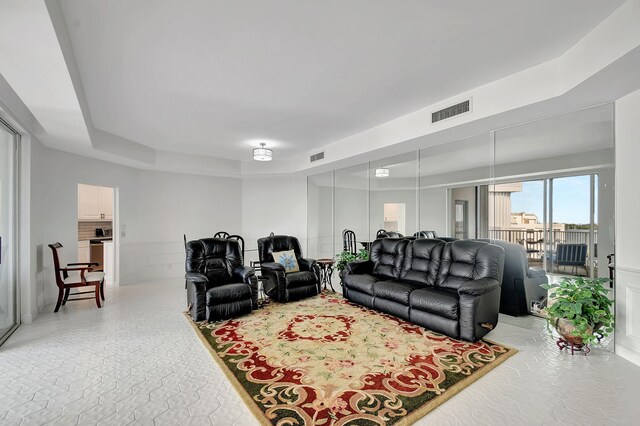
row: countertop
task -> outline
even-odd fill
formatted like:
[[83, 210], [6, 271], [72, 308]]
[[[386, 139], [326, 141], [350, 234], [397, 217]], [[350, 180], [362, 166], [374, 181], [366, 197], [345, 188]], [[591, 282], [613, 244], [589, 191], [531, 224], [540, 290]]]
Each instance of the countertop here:
[[78, 240], [81, 241], [100, 240], [111, 240], [114, 238], [110, 236], [108, 237], [92, 237]]

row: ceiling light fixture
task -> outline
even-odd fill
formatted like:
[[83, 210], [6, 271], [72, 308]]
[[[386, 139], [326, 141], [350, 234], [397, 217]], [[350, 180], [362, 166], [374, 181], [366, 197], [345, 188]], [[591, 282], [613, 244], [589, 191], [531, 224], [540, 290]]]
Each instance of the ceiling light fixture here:
[[253, 151], [253, 159], [257, 161], [271, 161], [273, 158], [273, 150], [265, 147], [266, 143], [260, 143], [261, 148], [254, 148]]
[[375, 177], [388, 177], [390, 173], [389, 169], [387, 168], [377, 168], [375, 171]]

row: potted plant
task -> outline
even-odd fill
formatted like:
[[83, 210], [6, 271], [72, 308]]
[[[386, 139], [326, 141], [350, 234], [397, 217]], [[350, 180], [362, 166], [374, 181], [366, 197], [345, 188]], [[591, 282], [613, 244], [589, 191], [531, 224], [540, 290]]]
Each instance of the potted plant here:
[[612, 307], [614, 302], [608, 297], [608, 292], [603, 285], [609, 280], [605, 278], [591, 279], [581, 277], [565, 278], [558, 283], [541, 285], [549, 291], [548, 299], [550, 304], [546, 309], [546, 315], [549, 325], [553, 326], [567, 343], [575, 347], [580, 348], [584, 346], [609, 335], [613, 330], [613, 320]]
[[356, 254], [346, 251], [341, 252], [336, 255], [336, 268], [339, 272], [341, 277], [342, 272], [346, 267], [347, 263], [357, 260], [369, 260], [369, 252], [363, 248]]

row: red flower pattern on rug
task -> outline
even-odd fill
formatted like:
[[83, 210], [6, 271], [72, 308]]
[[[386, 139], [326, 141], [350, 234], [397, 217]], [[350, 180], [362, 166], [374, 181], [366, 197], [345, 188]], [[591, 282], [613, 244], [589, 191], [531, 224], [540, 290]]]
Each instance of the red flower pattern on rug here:
[[264, 416], [258, 419], [267, 424], [372, 425], [411, 423], [451, 394], [472, 381], [473, 375], [489, 370], [516, 351], [500, 345], [484, 341], [473, 343], [455, 340], [391, 316], [376, 312], [351, 303], [339, 296], [324, 294], [313, 298], [287, 304], [273, 304], [244, 317], [215, 324], [202, 324], [197, 327], [220, 362], [237, 381], [246, 395]]

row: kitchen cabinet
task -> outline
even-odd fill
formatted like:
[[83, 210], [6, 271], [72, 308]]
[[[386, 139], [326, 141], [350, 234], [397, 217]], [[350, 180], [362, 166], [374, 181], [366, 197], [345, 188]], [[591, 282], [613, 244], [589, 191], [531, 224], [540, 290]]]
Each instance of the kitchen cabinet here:
[[90, 262], [90, 245], [89, 241], [78, 241], [78, 258], [77, 262], [82, 263], [86, 263]]
[[113, 188], [96, 186], [90, 185], [78, 184], [78, 220], [90, 221], [113, 220]]

